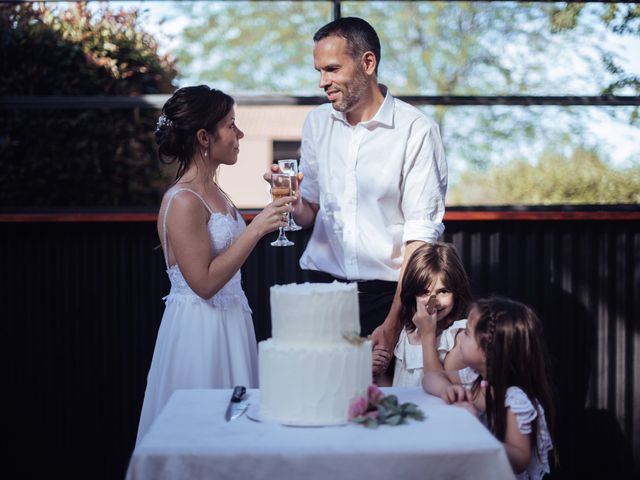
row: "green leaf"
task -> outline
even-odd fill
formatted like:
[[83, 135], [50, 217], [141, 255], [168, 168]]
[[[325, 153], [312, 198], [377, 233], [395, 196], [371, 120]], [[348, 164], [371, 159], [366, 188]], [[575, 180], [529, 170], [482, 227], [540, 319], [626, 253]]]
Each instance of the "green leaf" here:
[[387, 407], [390, 408], [398, 406], [398, 401], [397, 396], [393, 395], [387, 395], [389, 396], [385, 396], [381, 403]]
[[376, 429], [378, 426], [379, 425], [377, 420], [369, 418], [367, 418], [365, 424], [364, 422], [365, 427], [372, 429]]
[[398, 413], [399, 414], [394, 414], [387, 417], [385, 421], [385, 423], [386, 423], [393, 426], [401, 424], [404, 420], [402, 415]]
[[377, 406], [377, 410], [379, 414], [379, 418], [384, 418], [388, 415], [389, 411], [389, 409], [384, 406], [385, 405], [380, 404]]
[[424, 421], [425, 417], [426, 418], [423, 412], [419, 411], [409, 415], [409, 417], [417, 421]]
[[400, 406], [402, 412], [406, 414], [414, 413], [418, 410], [417, 405], [412, 403], [405, 403]]

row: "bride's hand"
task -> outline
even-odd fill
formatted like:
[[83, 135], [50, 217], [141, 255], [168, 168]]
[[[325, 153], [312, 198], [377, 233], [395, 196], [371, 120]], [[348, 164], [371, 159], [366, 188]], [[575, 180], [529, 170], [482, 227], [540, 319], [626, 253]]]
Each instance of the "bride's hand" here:
[[281, 227], [287, 226], [287, 222], [284, 216], [285, 212], [292, 212], [293, 210], [291, 203], [295, 201], [295, 197], [291, 196], [287, 196], [276, 199], [265, 207], [251, 222], [248, 228], [251, 227], [257, 230], [259, 236], [262, 237], [267, 234], [276, 230]]
[[266, 172], [263, 176], [263, 178], [270, 186], [271, 182], [271, 177], [272, 173], [279, 173], [279, 168], [277, 164], [272, 164], [270, 168], [270, 171]]

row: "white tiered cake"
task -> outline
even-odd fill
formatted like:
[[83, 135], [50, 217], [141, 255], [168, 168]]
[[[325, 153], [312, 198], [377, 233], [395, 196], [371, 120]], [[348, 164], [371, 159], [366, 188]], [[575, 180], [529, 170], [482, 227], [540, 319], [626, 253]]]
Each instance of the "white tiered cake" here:
[[367, 387], [372, 383], [371, 364], [371, 342], [367, 341], [357, 344], [350, 343], [343, 337], [343, 333], [358, 334], [360, 329], [357, 293], [357, 284], [334, 283], [328, 284], [314, 284], [310, 283], [273, 286], [270, 291], [272, 326], [272, 338], [259, 342], [260, 415], [262, 419], [293, 425], [332, 425], [346, 422], [350, 400], [359, 395], [366, 395]]

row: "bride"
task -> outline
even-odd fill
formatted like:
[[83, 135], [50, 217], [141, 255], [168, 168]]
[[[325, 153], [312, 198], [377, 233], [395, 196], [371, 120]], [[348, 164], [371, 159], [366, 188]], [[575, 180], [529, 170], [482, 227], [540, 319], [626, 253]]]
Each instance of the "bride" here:
[[166, 163], [178, 162], [176, 181], [164, 195], [158, 217], [158, 228], [171, 286], [159, 331], [149, 372], [136, 443], [138, 444], [174, 390], [197, 388], [230, 388], [238, 384], [257, 388], [257, 349], [251, 311], [241, 285], [240, 268], [259, 240], [265, 235], [285, 225], [282, 214], [288, 210], [293, 197], [280, 198], [265, 207], [247, 226], [235, 206], [215, 181], [219, 165], [233, 165], [237, 162], [240, 140], [244, 135], [235, 122], [234, 100], [224, 92], [204, 86], [179, 88], [164, 105], [155, 134], [160, 160]]

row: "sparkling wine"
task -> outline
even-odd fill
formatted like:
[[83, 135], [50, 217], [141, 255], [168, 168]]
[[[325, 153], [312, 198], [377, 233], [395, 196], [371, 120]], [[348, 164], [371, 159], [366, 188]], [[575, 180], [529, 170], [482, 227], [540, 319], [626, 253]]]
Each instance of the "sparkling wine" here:
[[271, 192], [272, 197], [274, 200], [280, 198], [287, 196], [288, 196], [290, 191], [289, 188], [277, 187], [272, 187]]
[[298, 179], [297, 175], [293, 175], [295, 176], [291, 176], [291, 188], [292, 192], [291, 193], [293, 196], [297, 196], [298, 190], [299, 179]]

